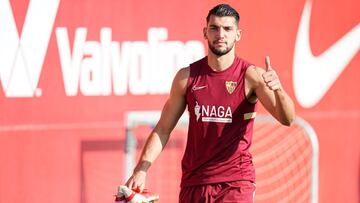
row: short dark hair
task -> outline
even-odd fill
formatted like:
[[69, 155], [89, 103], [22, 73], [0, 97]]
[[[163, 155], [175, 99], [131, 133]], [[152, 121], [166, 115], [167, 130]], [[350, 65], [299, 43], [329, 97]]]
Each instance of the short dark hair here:
[[231, 16], [235, 18], [237, 24], [239, 23], [240, 17], [239, 13], [233, 8], [230, 5], [226, 4], [219, 4], [210, 10], [206, 18], [207, 23], [208, 23], [211, 15], [214, 15], [220, 17]]

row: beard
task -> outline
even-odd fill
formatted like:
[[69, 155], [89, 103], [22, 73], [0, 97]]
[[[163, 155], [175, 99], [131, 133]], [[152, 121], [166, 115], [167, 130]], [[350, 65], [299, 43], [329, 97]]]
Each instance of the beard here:
[[227, 48], [223, 49], [217, 48], [214, 46], [208, 41], [208, 46], [212, 53], [216, 55], [217, 56], [221, 56], [225, 55], [231, 51], [234, 46], [235, 42], [228, 44], [230, 45], [225, 47]]

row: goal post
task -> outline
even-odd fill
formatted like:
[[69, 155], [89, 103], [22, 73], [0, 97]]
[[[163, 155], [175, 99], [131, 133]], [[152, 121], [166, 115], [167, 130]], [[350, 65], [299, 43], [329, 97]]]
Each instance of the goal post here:
[[[269, 115], [259, 115], [255, 118], [253, 141], [251, 150], [256, 173], [256, 194], [255, 198], [256, 202], [305, 202], [318, 203], [318, 169], [319, 147], [316, 134], [312, 127], [303, 119], [297, 116], [292, 127], [285, 127], [279, 124], [274, 118]], [[167, 202], [176, 202], [178, 197], [179, 185], [181, 177], [181, 167], [180, 163], [186, 144], [186, 136], [188, 121], [188, 114], [185, 112], [179, 120], [177, 125], [174, 130], [179, 129], [183, 130], [179, 133], [173, 133], [169, 141], [173, 143], [166, 146], [164, 151], [168, 151], [161, 154], [161, 159], [156, 161], [153, 165], [148, 177], [147, 186], [151, 183], [152, 189], [156, 190], [160, 195], [161, 200]], [[127, 180], [132, 173], [136, 160], [139, 156], [141, 149], [148, 134], [158, 121], [161, 113], [160, 111], [131, 111], [126, 114], [125, 119], [126, 132], [124, 170], [124, 179]], [[165, 173], [170, 174], [171, 184], [161, 177]], [[144, 126], [140, 131], [139, 126]]]
[[318, 170], [319, 148], [317, 136], [312, 127], [303, 118], [296, 117], [294, 124], [290, 127], [285, 127], [279, 124], [274, 118], [269, 115], [261, 115], [256, 117], [254, 128], [253, 143], [250, 151], [253, 155], [253, 160], [255, 167], [257, 181], [256, 182], [257, 187], [256, 194], [256, 202], [305, 202], [318, 203]]

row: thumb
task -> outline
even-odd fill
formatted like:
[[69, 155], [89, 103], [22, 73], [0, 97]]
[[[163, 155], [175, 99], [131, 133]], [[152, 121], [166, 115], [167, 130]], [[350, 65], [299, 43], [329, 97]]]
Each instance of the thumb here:
[[272, 70], [271, 64], [270, 63], [270, 57], [268, 56], [266, 56], [265, 59], [266, 71]]

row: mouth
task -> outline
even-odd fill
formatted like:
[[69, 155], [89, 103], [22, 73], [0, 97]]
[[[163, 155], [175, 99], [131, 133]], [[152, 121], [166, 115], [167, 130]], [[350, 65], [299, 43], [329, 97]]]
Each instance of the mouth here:
[[228, 44], [224, 41], [214, 41], [214, 45], [222, 46]]

